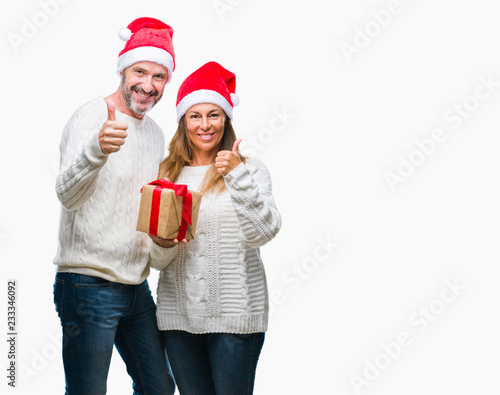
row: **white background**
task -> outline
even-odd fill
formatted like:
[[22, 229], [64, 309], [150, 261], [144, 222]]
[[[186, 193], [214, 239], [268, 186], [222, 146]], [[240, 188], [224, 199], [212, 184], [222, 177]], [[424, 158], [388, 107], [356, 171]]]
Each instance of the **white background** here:
[[[282, 394], [482, 394], [499, 392], [499, 258], [500, 218], [499, 201], [500, 56], [498, 11], [493, 0], [291, 1], [240, 0], [170, 1], [87, 0], [43, 1], [3, 2], [0, 20], [2, 33], [2, 92], [0, 244], [1, 279], [0, 294], [1, 338], [0, 367], [7, 367], [7, 279], [18, 280], [17, 389], [8, 389], [6, 369], [1, 375], [0, 392], [22, 394], [63, 394], [64, 380], [59, 339], [60, 328], [52, 300], [59, 206], [54, 187], [58, 163], [58, 145], [63, 126], [77, 107], [95, 97], [112, 93], [120, 83], [115, 73], [117, 53], [124, 47], [116, 32], [138, 16], [156, 17], [173, 26], [177, 66], [173, 79], [151, 116], [162, 126], [168, 142], [175, 129], [175, 95], [183, 78], [207, 61], [216, 60], [236, 74], [240, 104], [235, 110], [234, 128], [247, 144], [241, 148], [265, 161], [273, 178], [275, 196], [284, 224], [278, 237], [262, 249], [274, 305], [270, 326], [258, 367], [255, 394]], [[108, 394], [117, 395], [133, 392], [123, 363], [116, 352], [110, 370]], [[158, 274], [154, 272], [149, 281], [154, 291]], [[390, 186], [386, 174], [401, 177]], [[442, 133], [439, 142], [429, 143], [433, 134]], [[276, 113], [289, 114], [279, 123]], [[490, 80], [489, 90], [481, 81]], [[341, 49], [351, 47], [350, 55]]]

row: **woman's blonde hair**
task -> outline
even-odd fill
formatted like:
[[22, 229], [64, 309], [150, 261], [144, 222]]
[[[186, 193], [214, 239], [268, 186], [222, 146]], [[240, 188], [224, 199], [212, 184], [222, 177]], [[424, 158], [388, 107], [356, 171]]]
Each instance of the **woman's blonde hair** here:
[[[190, 166], [192, 162], [192, 145], [188, 135], [185, 116], [184, 114], [179, 122], [177, 129], [169, 145], [169, 154], [160, 164], [159, 169], [158, 178], [165, 178], [172, 182], [176, 182], [184, 166]], [[224, 178], [216, 169], [214, 162], [207, 172], [200, 188], [200, 192], [204, 193], [209, 191], [213, 191], [217, 193], [221, 192], [225, 189]], [[236, 136], [230, 120], [226, 115], [224, 125], [224, 133], [220, 144], [219, 151], [226, 150], [231, 151], [236, 140]], [[245, 158], [240, 155], [242, 162], [245, 162]]]

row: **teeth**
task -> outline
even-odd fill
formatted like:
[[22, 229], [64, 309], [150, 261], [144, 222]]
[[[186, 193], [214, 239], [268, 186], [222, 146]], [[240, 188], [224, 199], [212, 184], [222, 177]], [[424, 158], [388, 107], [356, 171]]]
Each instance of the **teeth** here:
[[202, 134], [198, 135], [203, 139], [207, 140], [211, 138], [213, 135], [214, 134], [209, 134], [201, 135]]

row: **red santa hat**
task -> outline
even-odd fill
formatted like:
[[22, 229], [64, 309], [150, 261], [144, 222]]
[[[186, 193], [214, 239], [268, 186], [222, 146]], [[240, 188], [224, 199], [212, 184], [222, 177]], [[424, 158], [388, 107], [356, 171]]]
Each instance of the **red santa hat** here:
[[222, 108], [228, 117], [232, 120], [233, 116], [233, 107], [238, 105], [239, 99], [235, 92], [236, 83], [234, 74], [215, 62], [209, 62], [202, 66], [186, 78], [180, 87], [178, 92], [176, 105], [177, 111], [177, 121], [179, 122], [182, 117], [193, 105], [203, 103], [210, 103], [215, 104]]
[[118, 75], [126, 68], [136, 63], [143, 61], [149, 61], [157, 63], [167, 68], [168, 72], [167, 82], [171, 80], [172, 73], [175, 68], [175, 57], [172, 40], [173, 30], [170, 26], [157, 19], [145, 17], [132, 21], [126, 28], [120, 30], [118, 34], [121, 39], [126, 42], [124, 49], [119, 54], [117, 68]]

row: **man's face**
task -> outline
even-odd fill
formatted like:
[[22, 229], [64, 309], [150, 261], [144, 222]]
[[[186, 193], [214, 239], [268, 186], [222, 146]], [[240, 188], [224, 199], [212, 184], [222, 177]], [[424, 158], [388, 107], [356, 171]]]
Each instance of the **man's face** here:
[[125, 69], [122, 73], [122, 77], [121, 88], [123, 97], [128, 109], [138, 115], [142, 115], [152, 109], [157, 102], [161, 99], [167, 80], [168, 72], [166, 67], [153, 62], [146, 61], [136, 63]]

